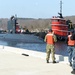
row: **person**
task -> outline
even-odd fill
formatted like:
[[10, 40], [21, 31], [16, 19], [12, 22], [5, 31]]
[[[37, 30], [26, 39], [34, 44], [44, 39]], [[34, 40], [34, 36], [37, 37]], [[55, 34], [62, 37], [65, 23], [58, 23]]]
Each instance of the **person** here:
[[75, 32], [74, 30], [72, 34], [73, 46], [73, 60], [72, 69], [74, 69], [70, 72], [73, 74], [75, 74]]
[[46, 59], [47, 63], [49, 63], [50, 53], [52, 53], [52, 59], [53, 63], [56, 63], [55, 58], [55, 54], [54, 45], [56, 41], [57, 43], [57, 39], [55, 35], [54, 36], [54, 32], [52, 32], [51, 28], [46, 35], [44, 41], [47, 43], [46, 48], [46, 52], [47, 54]]
[[70, 37], [72, 36], [72, 30], [69, 34], [66, 42], [68, 46], [67, 48], [68, 54], [68, 60], [70, 64], [71, 67], [72, 65], [72, 60], [73, 52], [73, 48]]
[[[68, 46], [68, 50], [69, 58], [68, 56], [70, 65], [70, 67], [71, 65], [73, 70], [70, 72], [73, 74], [75, 74], [75, 35], [74, 31], [71, 31], [69, 35], [68, 34], [67, 42]], [[72, 61], [73, 59], [73, 63], [72, 65]]]

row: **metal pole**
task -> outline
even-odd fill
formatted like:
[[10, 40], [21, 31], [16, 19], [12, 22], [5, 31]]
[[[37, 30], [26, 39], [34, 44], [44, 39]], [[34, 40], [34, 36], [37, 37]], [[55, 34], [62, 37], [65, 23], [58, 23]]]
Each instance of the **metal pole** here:
[[62, 15], [62, 0], [60, 2], [60, 12]]

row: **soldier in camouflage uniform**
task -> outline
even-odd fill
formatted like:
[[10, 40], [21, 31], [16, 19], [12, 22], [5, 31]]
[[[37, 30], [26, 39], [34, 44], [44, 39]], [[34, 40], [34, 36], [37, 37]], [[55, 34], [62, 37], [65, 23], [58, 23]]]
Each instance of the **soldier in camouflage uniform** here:
[[48, 33], [49, 34], [46, 34], [44, 41], [47, 43], [46, 48], [46, 52], [47, 54], [46, 59], [47, 63], [49, 63], [50, 53], [52, 53], [52, 59], [53, 63], [56, 63], [55, 58], [55, 54], [54, 45], [56, 41], [57, 43], [57, 38], [56, 37], [52, 31], [51, 28]]

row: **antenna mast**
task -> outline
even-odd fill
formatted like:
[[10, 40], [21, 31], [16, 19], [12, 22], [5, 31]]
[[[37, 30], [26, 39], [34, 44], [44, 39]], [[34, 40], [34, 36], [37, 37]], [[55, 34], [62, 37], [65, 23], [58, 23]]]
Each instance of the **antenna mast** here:
[[60, 0], [60, 12], [62, 15], [62, 0]]
[[57, 13], [61, 16], [58, 17], [63, 18], [62, 13], [62, 0], [60, 0], [60, 13]]

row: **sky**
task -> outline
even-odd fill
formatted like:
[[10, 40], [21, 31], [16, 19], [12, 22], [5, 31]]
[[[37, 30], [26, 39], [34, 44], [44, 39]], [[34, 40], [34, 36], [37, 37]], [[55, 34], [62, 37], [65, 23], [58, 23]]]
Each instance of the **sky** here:
[[[15, 15], [16, 13], [17, 17], [26, 18], [51, 18], [53, 16], [58, 16], [58, 12], [60, 12], [60, 0], [0, 0], [0, 18], [9, 18], [14, 15]], [[75, 15], [75, 0], [62, 0], [63, 4], [62, 2], [62, 12], [63, 16], [71, 16]]]

